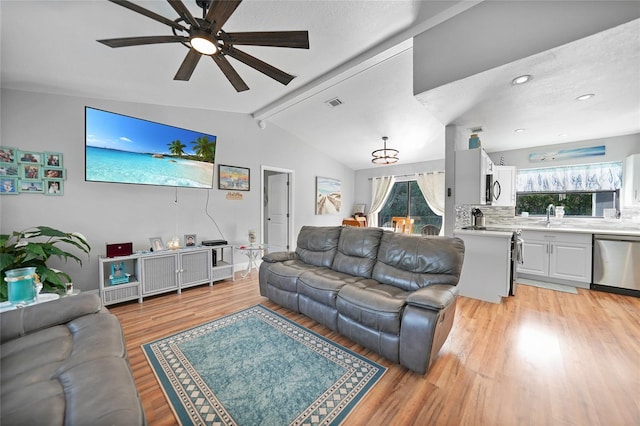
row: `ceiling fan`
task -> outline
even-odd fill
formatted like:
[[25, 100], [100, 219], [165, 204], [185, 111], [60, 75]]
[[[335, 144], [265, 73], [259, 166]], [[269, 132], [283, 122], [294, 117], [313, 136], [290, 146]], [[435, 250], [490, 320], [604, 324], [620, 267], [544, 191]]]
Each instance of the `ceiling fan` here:
[[129, 1], [123, 0], [108, 0], [171, 27], [173, 35], [144, 36], [96, 40], [112, 48], [164, 43], [181, 43], [190, 49], [173, 79], [188, 81], [202, 56], [210, 56], [238, 92], [250, 89], [227, 59], [229, 56], [286, 85], [295, 77], [236, 48], [236, 45], [250, 45], [309, 49], [308, 31], [232, 32], [227, 33], [221, 29], [243, 0], [196, 0], [196, 4], [202, 9], [202, 18], [194, 17], [181, 0], [166, 0], [178, 14], [179, 18], [171, 20]]

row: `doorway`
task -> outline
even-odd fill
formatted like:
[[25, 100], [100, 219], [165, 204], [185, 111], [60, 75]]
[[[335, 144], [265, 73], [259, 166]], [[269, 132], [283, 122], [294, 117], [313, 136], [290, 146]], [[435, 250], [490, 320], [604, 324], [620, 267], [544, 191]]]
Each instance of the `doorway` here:
[[262, 183], [262, 194], [261, 199], [263, 207], [261, 217], [261, 229], [262, 240], [268, 247], [269, 252], [290, 251], [293, 245], [292, 241], [294, 217], [293, 216], [293, 192], [294, 172], [291, 170], [265, 166], [263, 165], [261, 169]]

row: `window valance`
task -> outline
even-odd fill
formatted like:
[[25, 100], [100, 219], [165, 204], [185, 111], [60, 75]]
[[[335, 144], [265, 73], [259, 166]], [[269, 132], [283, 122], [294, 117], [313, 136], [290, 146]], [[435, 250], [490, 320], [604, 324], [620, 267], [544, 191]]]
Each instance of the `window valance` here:
[[607, 191], [620, 189], [622, 184], [622, 175], [623, 171], [622, 162], [606, 162], [571, 166], [540, 168], [519, 170], [517, 174], [516, 192], [559, 192], [582, 191]]

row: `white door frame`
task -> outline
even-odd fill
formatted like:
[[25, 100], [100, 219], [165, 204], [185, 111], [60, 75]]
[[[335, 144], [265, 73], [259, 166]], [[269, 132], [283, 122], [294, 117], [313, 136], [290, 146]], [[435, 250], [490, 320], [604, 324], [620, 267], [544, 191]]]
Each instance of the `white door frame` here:
[[289, 198], [288, 208], [289, 212], [288, 229], [288, 236], [289, 240], [288, 242], [289, 250], [293, 250], [294, 232], [293, 233], [294, 223], [294, 207], [295, 203], [294, 201], [295, 171], [293, 170], [276, 167], [261, 165], [261, 178], [260, 219], [261, 238], [264, 239], [265, 231], [264, 227], [265, 219], [264, 215], [265, 209], [265, 194], [266, 188], [265, 171], [270, 171], [282, 173], [287, 173], [289, 176], [288, 199]]

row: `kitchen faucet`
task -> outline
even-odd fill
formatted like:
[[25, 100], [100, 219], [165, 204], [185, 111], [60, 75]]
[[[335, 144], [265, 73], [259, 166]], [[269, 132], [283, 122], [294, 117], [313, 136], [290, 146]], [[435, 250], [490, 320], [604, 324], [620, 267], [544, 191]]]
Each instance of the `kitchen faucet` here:
[[551, 223], [550, 218], [551, 210], [553, 210], [555, 216], [555, 207], [553, 204], [549, 204], [547, 207], [546, 212], [546, 226], [549, 227], [550, 227]]

